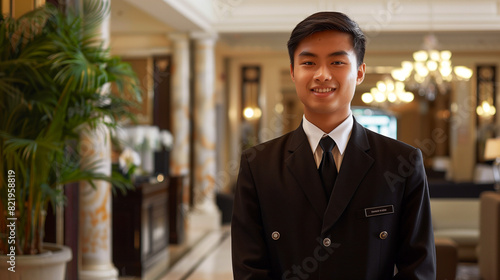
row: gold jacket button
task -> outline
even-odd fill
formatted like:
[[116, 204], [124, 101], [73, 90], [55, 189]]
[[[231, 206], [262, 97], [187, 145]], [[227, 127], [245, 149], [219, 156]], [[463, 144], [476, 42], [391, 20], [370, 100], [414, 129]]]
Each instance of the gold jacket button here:
[[325, 247], [329, 247], [331, 244], [331, 240], [328, 238], [324, 238], [323, 240], [323, 244]]
[[280, 233], [278, 231], [274, 231], [271, 236], [272, 236], [273, 241], [274, 240], [278, 240], [280, 237]]
[[388, 235], [387, 231], [383, 231], [379, 234], [379, 238], [383, 240], [387, 238], [388, 236]]

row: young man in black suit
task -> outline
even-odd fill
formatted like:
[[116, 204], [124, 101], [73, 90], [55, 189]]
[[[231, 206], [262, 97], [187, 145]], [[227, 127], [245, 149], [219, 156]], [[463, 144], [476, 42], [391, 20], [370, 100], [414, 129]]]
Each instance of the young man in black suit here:
[[237, 184], [232, 224], [232, 251], [234, 279], [357, 279], [415, 279], [430, 280], [436, 277], [434, 240], [432, 228], [428, 187], [420, 150], [398, 141], [377, 134], [362, 127], [353, 117], [350, 108], [356, 86], [363, 81], [366, 67], [363, 62], [366, 40], [358, 25], [344, 14], [335, 12], [322, 12], [311, 15], [296, 26], [287, 44], [291, 62], [290, 71], [299, 98], [304, 105], [303, 122], [295, 131], [247, 150], [243, 152]]

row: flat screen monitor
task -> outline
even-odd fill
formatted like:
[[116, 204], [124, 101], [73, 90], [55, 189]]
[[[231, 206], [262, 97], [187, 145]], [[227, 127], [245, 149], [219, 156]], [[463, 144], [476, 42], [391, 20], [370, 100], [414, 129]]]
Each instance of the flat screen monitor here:
[[382, 109], [367, 107], [362, 107], [352, 106], [352, 112], [358, 123], [371, 130], [378, 133], [397, 140], [397, 119], [394, 115], [387, 111]]

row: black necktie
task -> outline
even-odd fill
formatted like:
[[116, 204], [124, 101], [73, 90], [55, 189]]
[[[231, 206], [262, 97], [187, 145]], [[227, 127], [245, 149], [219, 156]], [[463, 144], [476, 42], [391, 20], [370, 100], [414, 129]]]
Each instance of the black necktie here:
[[329, 200], [334, 186], [337, 175], [337, 170], [333, 156], [332, 151], [336, 144], [333, 139], [327, 136], [322, 138], [319, 144], [323, 150], [323, 154], [321, 162], [319, 168], [319, 172], [327, 198], [327, 202]]

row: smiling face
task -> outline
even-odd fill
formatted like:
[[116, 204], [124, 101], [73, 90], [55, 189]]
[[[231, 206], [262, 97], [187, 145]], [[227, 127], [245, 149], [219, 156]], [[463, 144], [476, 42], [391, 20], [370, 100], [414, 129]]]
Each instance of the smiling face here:
[[297, 95], [304, 105], [304, 113], [306, 118], [325, 132], [329, 132], [345, 120], [349, 114], [350, 106], [356, 87], [363, 81], [366, 67], [364, 63], [357, 67], [357, 61], [350, 34], [337, 31], [321, 31], [308, 36], [299, 43], [294, 53], [294, 64], [291, 68], [291, 76], [296, 88]]

